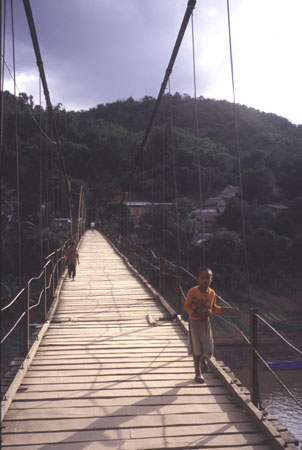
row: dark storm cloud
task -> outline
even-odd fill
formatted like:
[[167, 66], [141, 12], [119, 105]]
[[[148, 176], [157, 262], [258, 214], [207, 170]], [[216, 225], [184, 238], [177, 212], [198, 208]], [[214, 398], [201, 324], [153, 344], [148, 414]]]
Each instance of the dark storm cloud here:
[[[62, 103], [66, 109], [85, 109], [96, 105], [130, 97], [141, 99], [146, 95], [157, 96], [187, 5], [187, 0], [31, 0], [31, 4], [50, 92], [52, 104]], [[302, 12], [302, 0], [265, 0], [232, 0], [230, 4], [236, 96], [237, 102], [268, 112], [273, 112], [298, 123], [302, 123], [302, 92], [300, 88], [302, 73], [302, 59], [298, 57], [302, 40], [302, 28], [299, 23]], [[197, 94], [212, 98], [232, 100], [232, 93], [226, 4], [225, 0], [197, 0], [194, 16]], [[38, 72], [22, 1], [14, 0], [16, 48], [16, 63], [17, 83], [21, 91], [34, 95], [36, 103], [38, 98]], [[189, 25], [172, 73], [171, 82], [171, 91], [194, 95], [193, 82], [191, 24]], [[7, 23], [7, 40], [5, 60], [12, 71], [12, 62], [10, 20], [8, 16]], [[7, 71], [5, 77], [5, 88], [13, 92], [13, 84]]]
[[[187, 1], [178, 2], [157, 0], [149, 1], [139, 0], [112, 2], [113, 1], [81, 0], [32, 0], [31, 4], [45, 70], [53, 103], [61, 102], [68, 107], [85, 107], [130, 97], [140, 98], [146, 95], [157, 95], [186, 7]], [[32, 69], [35, 60], [24, 11], [19, 3], [16, 9], [16, 48], [22, 50], [17, 55], [17, 64], [24, 71]]]

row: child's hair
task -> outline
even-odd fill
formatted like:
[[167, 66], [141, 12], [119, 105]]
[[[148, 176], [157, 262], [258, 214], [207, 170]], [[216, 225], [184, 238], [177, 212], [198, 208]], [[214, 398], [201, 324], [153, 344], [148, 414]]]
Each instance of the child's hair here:
[[213, 273], [211, 269], [205, 266], [201, 266], [203, 267], [199, 267], [196, 273], [196, 276], [200, 276], [198, 275], [202, 272], [206, 272], [210, 274], [212, 277], [213, 275]]

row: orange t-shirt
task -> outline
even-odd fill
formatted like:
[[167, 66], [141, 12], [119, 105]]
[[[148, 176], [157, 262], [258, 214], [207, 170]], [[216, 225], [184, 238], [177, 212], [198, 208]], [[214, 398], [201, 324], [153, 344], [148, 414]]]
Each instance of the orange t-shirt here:
[[189, 290], [184, 304], [184, 308], [189, 315], [189, 320], [205, 321], [208, 319], [211, 313], [223, 313], [223, 307], [217, 306], [216, 303], [216, 296], [215, 291], [209, 288], [207, 293], [201, 292], [199, 286], [195, 286]]

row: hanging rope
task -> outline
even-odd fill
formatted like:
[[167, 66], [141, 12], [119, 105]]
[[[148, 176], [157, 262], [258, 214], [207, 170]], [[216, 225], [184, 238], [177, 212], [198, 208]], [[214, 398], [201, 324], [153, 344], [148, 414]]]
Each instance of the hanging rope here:
[[201, 176], [201, 172], [200, 165], [201, 167], [200, 152], [200, 145], [199, 130], [198, 111], [196, 81], [196, 74], [195, 51], [195, 44], [194, 31], [193, 10], [192, 12], [191, 18], [192, 40], [192, 47], [193, 69], [194, 89], [195, 111], [195, 123], [196, 133], [197, 147], [198, 167], [198, 171], [199, 193], [199, 197], [201, 216], [201, 226], [202, 248], [202, 258], [203, 266], [205, 266], [205, 254], [204, 235], [203, 218], [202, 214], [203, 204], [202, 193]]
[[232, 50], [231, 29], [229, 1], [227, 0], [228, 29], [229, 39], [230, 62], [231, 66], [232, 87], [233, 97], [233, 105], [235, 125], [236, 146], [237, 160], [237, 165], [238, 171], [240, 192], [241, 212], [242, 232], [244, 248], [244, 253], [246, 273], [247, 281], [248, 293], [248, 297], [249, 307], [251, 307], [251, 302], [250, 281], [248, 260], [247, 249], [246, 237], [245, 224], [244, 207], [243, 200], [243, 191], [241, 170], [240, 155], [239, 135], [238, 128], [238, 118], [236, 102], [235, 95], [235, 87], [234, 76], [233, 61]]
[[[1, 53], [0, 70], [1, 96], [0, 94], [0, 170], [2, 170], [3, 147], [3, 103], [4, 81], [4, 64], [5, 46], [5, 42], [6, 20], [6, 0], [4, 0], [4, 6], [3, 4], [4, 9], [3, 18], [3, 28], [2, 25], [2, 0], [0, 0], [0, 49]], [[3, 40], [2, 37], [2, 28], [3, 30]], [[3, 49], [2, 46], [2, 39], [3, 41]]]
[[150, 132], [162, 98], [164, 94], [166, 87], [172, 71], [173, 67], [175, 61], [189, 20], [196, 3], [196, 0], [189, 0], [188, 2], [186, 11], [182, 22], [172, 54], [167, 68], [165, 74], [158, 96], [151, 115], [147, 129], [144, 136], [142, 144], [138, 152], [134, 161], [133, 167], [128, 181], [126, 189], [124, 193], [120, 202], [120, 208], [124, 201], [128, 191], [129, 191], [131, 184], [139, 162], [143, 152]]
[[[163, 175], [162, 196], [162, 202], [165, 203], [166, 201], [166, 191], [165, 193], [166, 185], [166, 148], [165, 133], [163, 133], [163, 148], [162, 146], [163, 152]], [[162, 223], [163, 223], [162, 230], [162, 254], [165, 254], [166, 246], [165, 232], [166, 228], [166, 214], [165, 205], [163, 206]]]
[[67, 175], [59, 138], [57, 130], [56, 123], [50, 98], [47, 82], [40, 50], [37, 36], [34, 22], [31, 8], [29, 0], [23, 0], [24, 7], [32, 39], [34, 49], [36, 57], [37, 66], [38, 66], [42, 83], [47, 106], [51, 122], [53, 134], [56, 142], [57, 148], [57, 153], [65, 184], [68, 194], [70, 203], [73, 209], [74, 215], [77, 215], [73, 205], [72, 196], [71, 192], [69, 188], [68, 179]]
[[170, 112], [171, 134], [172, 154], [173, 176], [174, 183], [175, 201], [176, 220], [177, 232], [177, 247], [178, 261], [179, 267], [181, 264], [181, 260], [180, 239], [180, 229], [179, 218], [178, 197], [177, 183], [176, 174], [176, 164], [175, 157], [174, 138], [173, 125], [172, 104], [172, 99], [170, 89], [170, 79], [169, 84]]
[[[45, 198], [46, 206], [45, 217], [46, 221], [47, 237], [46, 251], [48, 255], [49, 253], [49, 155], [48, 146], [48, 142], [46, 139], [45, 146], [45, 179], [45, 184], [46, 200]], [[48, 126], [48, 118], [46, 116], [45, 129], [46, 127], [46, 132], [47, 134]]]
[[[18, 133], [17, 105], [16, 90], [16, 86], [14, 82], [14, 106], [15, 126], [15, 139], [16, 161], [16, 182], [17, 204], [17, 227], [18, 233], [17, 231], [18, 237], [18, 267], [19, 283], [21, 284], [22, 280], [21, 259], [22, 258], [21, 251], [21, 228], [20, 205], [20, 190], [19, 167], [19, 156]], [[11, 16], [12, 38], [13, 64], [13, 73], [14, 81], [16, 80], [15, 50], [14, 27], [13, 1], [11, 0]]]
[[[43, 230], [43, 212], [42, 208], [43, 186], [42, 182], [43, 178], [43, 158], [42, 137], [42, 133], [40, 132], [40, 158], [39, 183], [40, 205], [40, 218], [39, 222], [40, 234], [40, 267], [44, 266], [43, 265], [43, 238], [42, 234]], [[42, 129], [42, 109], [41, 88], [41, 78], [39, 81], [39, 101], [40, 109], [39, 120], [40, 130]]]
[[[42, 127], [41, 129], [39, 123], [35, 117], [31, 108], [28, 104], [24, 103], [24, 104], [28, 111], [31, 117], [35, 123], [40, 132], [43, 134], [46, 139], [53, 144], [56, 144], [56, 142], [49, 136], [47, 134], [43, 129]], [[4, 59], [4, 64], [19, 94], [21, 91], [16, 81], [14, 82], [13, 74], [12, 74], [10, 69], [8, 65]]]

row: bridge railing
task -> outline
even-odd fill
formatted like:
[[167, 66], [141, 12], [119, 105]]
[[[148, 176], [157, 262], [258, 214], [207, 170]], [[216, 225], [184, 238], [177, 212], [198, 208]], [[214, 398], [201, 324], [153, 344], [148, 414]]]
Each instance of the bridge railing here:
[[[170, 305], [181, 318], [186, 320], [187, 317], [183, 307], [185, 299], [185, 293], [192, 285], [194, 280], [196, 285], [196, 277], [185, 268], [166, 259], [160, 255], [156, 255], [154, 251], [147, 249], [120, 235], [115, 234], [106, 230], [104, 234], [117, 247], [120, 252], [126, 256], [131, 264], [152, 286]], [[240, 313], [246, 317], [248, 325], [249, 336], [246, 335], [246, 330], [242, 330], [238, 325], [220, 315], [216, 315], [217, 319], [224, 322], [241, 336], [244, 342], [250, 346], [250, 372], [251, 400], [257, 407], [261, 409], [260, 387], [258, 376], [258, 362], [260, 361], [263, 365], [272, 375], [296, 404], [302, 408], [302, 404], [297, 398], [285, 385], [275, 372], [267, 363], [259, 351], [258, 345], [259, 321], [265, 325], [301, 358], [302, 351], [294, 346], [269, 324], [259, 315], [257, 309], [252, 309], [248, 310], [241, 310]], [[228, 302], [221, 297], [217, 295], [218, 300], [224, 304], [230, 306]]]
[[48, 311], [53, 300], [57, 284], [65, 268], [64, 245], [46, 257], [46, 262], [43, 267], [41, 272], [37, 277], [33, 277], [28, 280], [25, 287], [21, 290], [9, 304], [1, 308], [2, 319], [3, 323], [8, 325], [14, 318], [14, 323], [6, 328], [4, 335], [1, 338], [1, 346], [10, 339], [19, 343], [21, 355], [26, 355], [30, 346], [30, 329], [33, 324], [33, 320], [38, 323], [45, 323]]
[[[27, 355], [31, 345], [31, 338], [36, 328], [42, 326], [48, 318], [60, 278], [65, 270], [66, 265], [64, 253], [69, 239], [63, 245], [44, 258], [46, 261], [41, 272], [38, 276], [30, 278], [23, 289], [6, 305], [1, 308], [2, 329], [1, 330], [1, 351], [2, 357], [7, 363], [4, 368], [6, 371], [6, 365], [15, 358]], [[76, 242], [76, 234], [71, 238]]]

